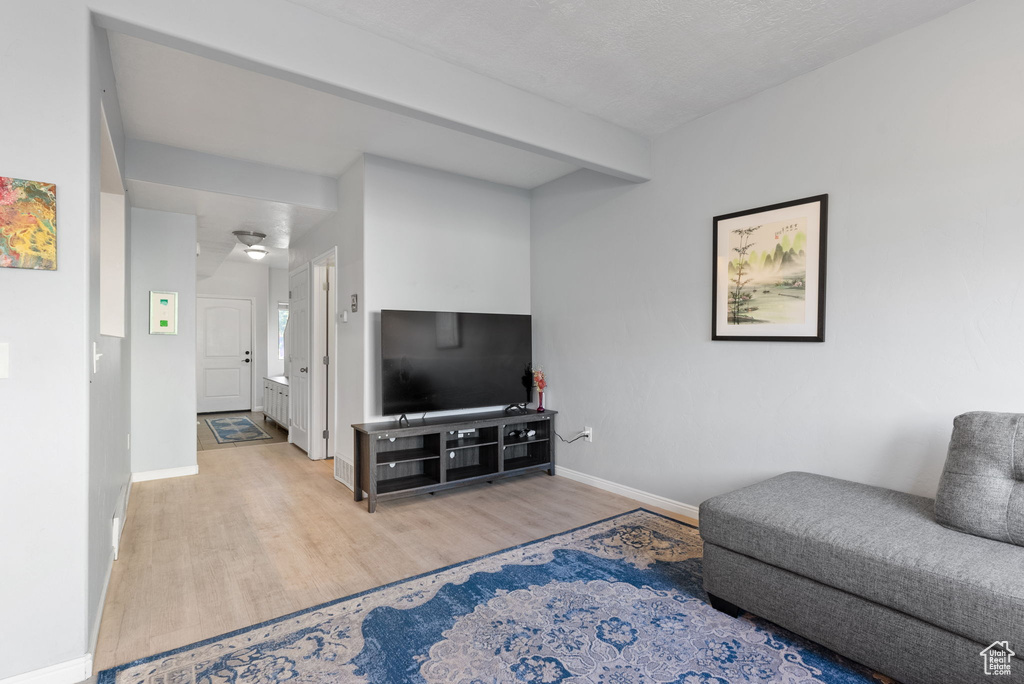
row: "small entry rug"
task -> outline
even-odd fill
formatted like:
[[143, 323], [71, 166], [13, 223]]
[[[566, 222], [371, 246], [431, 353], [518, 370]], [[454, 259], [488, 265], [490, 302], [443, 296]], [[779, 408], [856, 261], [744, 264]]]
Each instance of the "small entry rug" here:
[[711, 608], [701, 587], [701, 541], [694, 527], [639, 509], [610, 519], [362, 593], [101, 672], [97, 684], [227, 684], [292, 682], [492, 684], [496, 683], [711, 684], [766, 682], [847, 684], [889, 680], [753, 616], [733, 619]]
[[236, 416], [221, 418], [209, 418], [205, 420], [213, 432], [218, 443], [226, 443], [270, 439], [271, 437], [247, 416]]

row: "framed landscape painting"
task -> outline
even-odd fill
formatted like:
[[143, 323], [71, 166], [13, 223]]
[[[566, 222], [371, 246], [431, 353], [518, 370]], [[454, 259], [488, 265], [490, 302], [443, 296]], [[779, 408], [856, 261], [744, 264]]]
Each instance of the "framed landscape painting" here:
[[824, 342], [827, 223], [828, 194], [807, 198], [714, 217], [714, 258], [713, 267], [712, 340]]

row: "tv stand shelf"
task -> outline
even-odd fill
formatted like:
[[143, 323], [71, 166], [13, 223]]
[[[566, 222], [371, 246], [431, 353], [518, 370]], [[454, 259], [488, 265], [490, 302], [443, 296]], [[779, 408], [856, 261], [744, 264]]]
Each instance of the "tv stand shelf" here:
[[[555, 475], [554, 448], [554, 411], [508, 413], [504, 410], [460, 416], [407, 421], [393, 421], [353, 425], [354, 433], [355, 467], [354, 499], [362, 502], [365, 493], [368, 499], [368, 512], [374, 513], [378, 501], [423, 494], [540, 471]], [[522, 437], [512, 433], [535, 431], [533, 436]]]
[[419, 448], [414, 448], [396, 451], [379, 453], [378, 462], [380, 464], [401, 463], [414, 461], [429, 460], [435, 460], [440, 458], [439, 454], [435, 451]]

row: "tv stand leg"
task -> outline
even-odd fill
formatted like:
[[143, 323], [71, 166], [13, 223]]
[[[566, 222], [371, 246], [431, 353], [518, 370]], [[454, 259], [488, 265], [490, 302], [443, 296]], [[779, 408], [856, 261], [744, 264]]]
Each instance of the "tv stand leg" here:
[[368, 513], [374, 513], [376, 508], [376, 497], [372, 495], [368, 498]]
[[362, 469], [361, 466], [363, 456], [361, 452], [361, 447], [358, 433], [354, 431], [353, 457], [353, 485], [354, 501], [361, 502], [363, 498], [363, 489], [360, 474]]

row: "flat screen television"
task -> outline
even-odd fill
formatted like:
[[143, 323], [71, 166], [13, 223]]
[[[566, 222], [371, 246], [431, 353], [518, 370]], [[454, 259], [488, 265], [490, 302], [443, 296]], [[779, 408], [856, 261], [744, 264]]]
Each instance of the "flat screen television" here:
[[532, 379], [525, 378], [532, 359], [531, 319], [530, 315], [384, 310], [381, 313], [382, 413], [386, 415], [406, 414], [518, 404], [527, 401]]

